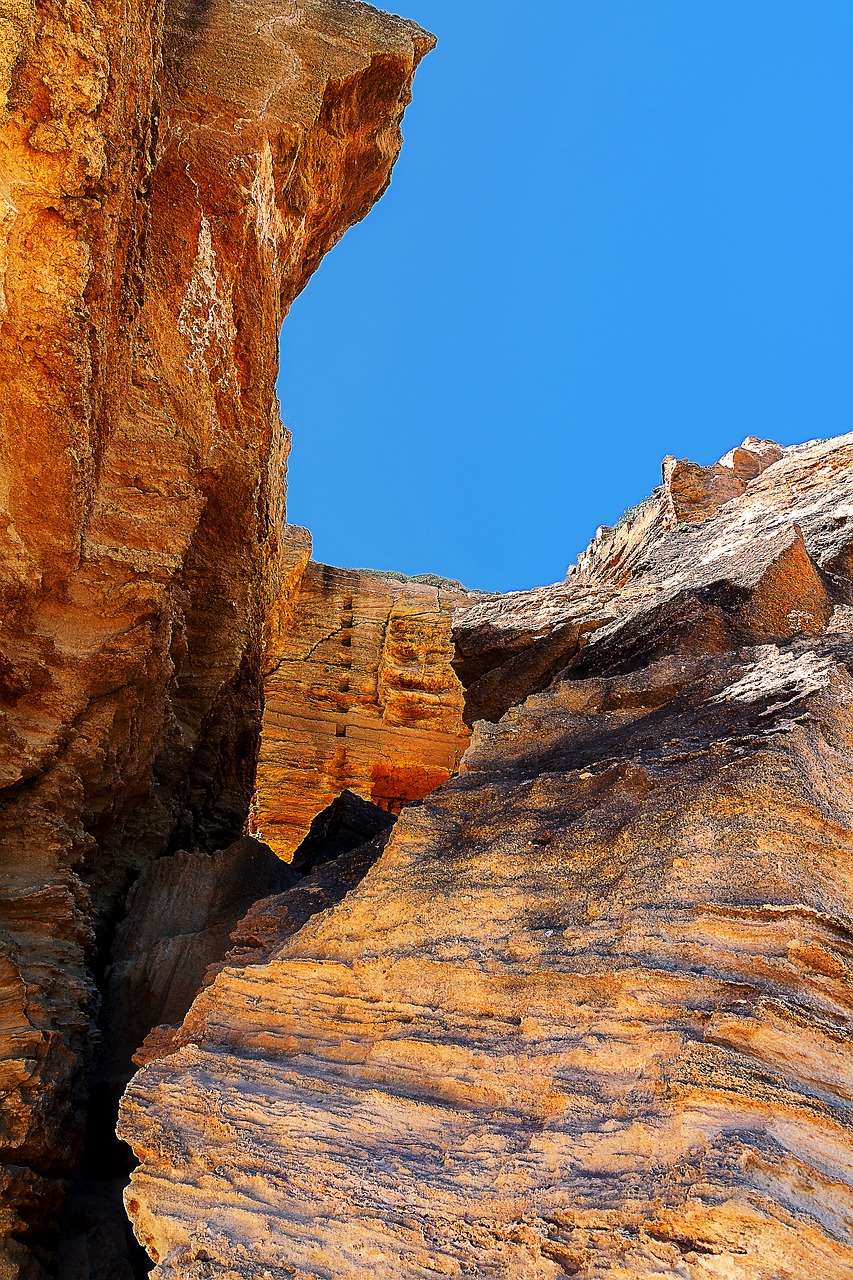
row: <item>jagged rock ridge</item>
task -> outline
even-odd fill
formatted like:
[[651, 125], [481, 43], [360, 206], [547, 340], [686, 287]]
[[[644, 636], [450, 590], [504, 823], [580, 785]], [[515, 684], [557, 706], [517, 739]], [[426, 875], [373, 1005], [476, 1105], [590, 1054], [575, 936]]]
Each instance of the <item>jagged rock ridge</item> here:
[[[729, 494], [712, 477], [697, 510], [695, 472], [688, 519], [671, 511], [677, 468], [629, 528], [603, 533], [565, 585], [481, 604], [455, 619], [472, 686], [508, 662], [511, 687], [500, 722], [478, 721], [461, 776], [403, 814], [382, 858], [342, 903], [269, 949], [265, 963], [227, 966], [196, 1001], [175, 1044], [136, 1076], [123, 1102], [122, 1130], [142, 1160], [126, 1199], [137, 1233], [157, 1262], [156, 1280], [198, 1275], [425, 1278], [433, 1276], [774, 1280], [853, 1277], [853, 1177], [851, 1173], [851, 1024], [853, 780], [853, 437], [786, 450]], [[536, 649], [562, 631], [563, 658]]]

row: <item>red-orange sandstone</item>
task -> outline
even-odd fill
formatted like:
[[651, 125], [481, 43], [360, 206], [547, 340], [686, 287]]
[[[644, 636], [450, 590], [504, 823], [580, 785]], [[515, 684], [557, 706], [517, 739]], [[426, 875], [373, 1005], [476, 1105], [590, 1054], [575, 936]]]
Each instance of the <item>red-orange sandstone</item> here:
[[287, 444], [274, 393], [279, 323], [327, 249], [383, 194], [400, 145], [399, 127], [417, 63], [434, 42], [414, 25], [348, 0], [252, 0], [246, 5], [69, 0], [61, 5], [11, 0], [0, 7], [0, 475], [0, 795], [3, 851], [0, 922], [0, 1251], [7, 1274], [51, 1268], [59, 1193], [79, 1148], [96, 1000], [92, 966], [132, 877], [156, 856], [183, 846], [217, 848], [239, 836], [251, 796], [262, 703], [262, 650], [265, 625], [286, 610], [286, 583], [296, 557], [284, 519]]

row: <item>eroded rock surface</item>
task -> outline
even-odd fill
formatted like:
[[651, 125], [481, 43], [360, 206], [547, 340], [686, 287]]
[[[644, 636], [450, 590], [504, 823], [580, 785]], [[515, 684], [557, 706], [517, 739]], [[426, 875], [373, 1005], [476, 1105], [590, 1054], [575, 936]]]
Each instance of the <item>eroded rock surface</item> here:
[[0, 903], [0, 1249], [5, 1275], [52, 1266], [63, 1179], [77, 1159], [85, 1100], [83, 1081], [97, 999], [91, 968], [130, 881], [149, 861], [176, 848], [223, 847], [241, 834], [251, 795], [262, 702], [263, 629], [286, 618], [288, 589], [304, 562], [304, 536], [284, 524], [284, 468], [288, 446], [273, 392], [281, 318], [328, 248], [371, 207], [388, 183], [415, 67], [433, 40], [415, 26], [352, 0], [304, 0], [117, 5], [108, 0], [75, 0], [62, 6], [13, 2], [0, 9], [0, 593], [0, 816], [3, 852]]
[[[737, 639], [788, 638], [801, 630], [821, 632], [837, 599], [849, 599], [853, 563], [848, 526], [851, 483], [845, 449], [817, 442], [784, 451], [775, 443], [749, 438], [711, 468], [665, 458], [662, 485], [611, 529], [603, 527], [561, 584], [491, 599], [456, 611], [452, 625], [456, 651], [453, 665], [466, 689], [465, 721], [499, 720], [506, 710], [543, 688], [571, 663], [582, 668], [581, 652], [595, 632], [597, 646], [615, 635], [619, 662], [628, 661], [626, 645], [633, 644], [630, 619], [637, 619], [638, 643], [649, 651], [654, 639], [642, 630], [653, 626], [662, 645], [730, 648]], [[680, 474], [698, 475], [704, 496], [687, 507], [678, 490]], [[721, 523], [709, 519], [725, 505], [727, 519]], [[826, 455], [816, 477], [808, 464]], [[765, 483], [758, 478], [776, 461]], [[742, 502], [730, 509], [727, 504], [742, 494]]]
[[[447, 1277], [733, 1280], [849, 1280], [853, 1273], [851, 1022], [853, 799], [853, 436], [787, 451], [732, 498], [673, 528], [651, 520], [633, 540], [627, 582], [614, 586], [612, 545], [587, 558], [587, 573], [554, 590], [554, 630], [573, 623], [588, 634], [549, 683], [492, 723], [480, 721], [458, 778], [403, 814], [382, 858], [339, 906], [315, 918], [261, 963], [226, 967], [194, 1003], [175, 1049], [139, 1072], [123, 1101], [122, 1130], [142, 1160], [126, 1199], [137, 1232], [157, 1262], [156, 1280], [225, 1275], [406, 1280]], [[548, 608], [547, 593], [503, 602], [537, 644], [548, 635], [532, 615]], [[512, 635], [491, 603], [491, 638]]]
[[477, 598], [455, 583], [439, 584], [370, 572], [338, 569], [312, 562], [306, 568], [290, 614], [290, 624], [268, 648], [263, 729], [252, 818], [253, 830], [281, 856], [288, 860], [307, 833], [313, 818], [346, 788], [396, 814], [409, 801], [420, 799], [447, 780], [456, 770], [470, 735], [463, 718], [463, 691], [453, 668], [452, 610]]

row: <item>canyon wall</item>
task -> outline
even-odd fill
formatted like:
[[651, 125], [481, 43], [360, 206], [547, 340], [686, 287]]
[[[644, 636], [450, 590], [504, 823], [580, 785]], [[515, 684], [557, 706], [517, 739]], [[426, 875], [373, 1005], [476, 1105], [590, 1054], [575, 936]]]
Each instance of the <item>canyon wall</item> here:
[[263, 724], [252, 818], [253, 830], [287, 861], [306, 834], [313, 818], [346, 788], [397, 814], [408, 801], [421, 799], [455, 773], [471, 733], [463, 722], [464, 693], [451, 665], [455, 652], [450, 630], [453, 610], [477, 598], [456, 584], [405, 579], [366, 571], [343, 570], [309, 562], [277, 640], [268, 646]]
[[666, 458], [661, 486], [613, 528], [603, 528], [562, 584], [490, 599], [437, 579], [411, 579], [313, 564], [308, 533], [285, 523], [286, 437], [274, 393], [280, 321], [326, 252], [388, 185], [415, 70], [433, 37], [358, 0], [143, 0], [128, 8], [108, 0], [6, 1], [0, 5], [0, 1271], [1, 1280], [123, 1280], [146, 1269], [129, 1251], [118, 1173], [80, 1163], [84, 1133], [115, 1141], [110, 1098], [141, 1063], [122, 1103], [121, 1132], [140, 1160], [124, 1202], [160, 1280], [520, 1278], [610, 1280], [853, 1280], [851, 969], [853, 962], [853, 437], [787, 449], [751, 437], [711, 468]]
[[72, 0], [60, 6], [11, 2], [0, 9], [0, 387], [0, 823], [3, 827], [0, 932], [0, 1246], [3, 1274], [37, 1276], [54, 1265], [55, 1231], [64, 1182], [78, 1155], [99, 977], [123, 895], [138, 872], [163, 852], [226, 846], [242, 832], [250, 801], [261, 716], [264, 627], [282, 619], [305, 539], [284, 524], [284, 470], [288, 446], [273, 392], [281, 318], [324, 254], [384, 191], [401, 142], [399, 128], [417, 62], [434, 42], [415, 26], [349, 0], [255, 0], [238, 8], [217, 0], [119, 5], [109, 0]]
[[458, 778], [404, 811], [383, 855], [349, 896], [293, 934], [284, 912], [277, 944], [269, 911], [264, 949], [227, 965], [195, 1002], [179, 1034], [134, 1079], [123, 1102], [121, 1129], [141, 1160], [125, 1199], [137, 1233], [156, 1262], [155, 1280], [218, 1276], [406, 1280], [447, 1277], [729, 1280], [849, 1280], [853, 1275], [851, 976], [853, 935], [853, 437], [779, 451], [751, 441], [719, 470], [665, 464], [664, 485], [614, 530], [603, 530], [563, 585], [479, 603], [455, 616], [459, 671], [480, 703], [492, 696], [496, 718], [478, 720]]

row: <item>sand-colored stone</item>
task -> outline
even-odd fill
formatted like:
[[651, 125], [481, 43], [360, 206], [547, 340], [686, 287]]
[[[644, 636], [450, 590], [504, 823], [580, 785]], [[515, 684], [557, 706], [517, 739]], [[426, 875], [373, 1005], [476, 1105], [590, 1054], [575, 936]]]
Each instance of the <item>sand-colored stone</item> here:
[[306, 835], [313, 818], [346, 788], [396, 814], [409, 801], [421, 799], [454, 774], [470, 737], [463, 719], [463, 690], [451, 666], [454, 652], [451, 630], [452, 610], [476, 598], [454, 583], [441, 585], [364, 571], [338, 569], [311, 562], [305, 571], [293, 611], [292, 624], [268, 650], [264, 715], [251, 829], [287, 860]]
[[[312, 834], [296, 854], [304, 864], [309, 854], [305, 843], [311, 843], [309, 869], [302, 877], [278, 859], [280, 871], [292, 875], [292, 885], [283, 892], [257, 901], [239, 921], [229, 937], [231, 945], [224, 957], [211, 963], [196, 986], [196, 993], [214, 981], [216, 975], [228, 966], [256, 965], [267, 962], [311, 917], [336, 905], [362, 880], [384, 850], [395, 821], [384, 811], [345, 792], [347, 802], [342, 811], [340, 796], [313, 824]], [[172, 1053], [184, 1043], [187, 1032], [179, 1023], [159, 1024], [152, 1029], [134, 1055], [134, 1062], [141, 1066]], [[352, 826], [349, 821], [353, 801], [365, 810], [374, 809], [376, 814], [365, 823], [362, 812]], [[357, 839], [357, 828], [366, 824], [373, 833], [367, 841]]]
[[721, 506], [744, 492], [747, 485], [781, 457], [781, 447], [770, 440], [747, 437], [741, 445], [731, 450], [718, 462], [709, 467], [667, 456], [662, 463], [662, 485], [647, 498], [625, 514], [614, 528], [602, 526], [590, 545], [569, 570], [569, 578], [578, 575], [584, 580], [625, 586], [630, 582], [633, 574], [642, 567], [642, 554], [647, 545], [665, 531], [684, 524], [703, 521]]
[[[140, 1071], [124, 1099], [122, 1129], [142, 1161], [126, 1197], [136, 1230], [157, 1262], [155, 1278], [273, 1276], [317, 1280], [433, 1280], [434, 1276], [553, 1280], [572, 1274], [591, 1280], [849, 1280], [853, 1273], [853, 1005], [853, 582], [838, 571], [853, 541], [853, 436], [790, 451], [707, 517], [649, 535], [629, 584], [611, 594], [605, 619], [546, 688], [475, 732], [459, 777], [403, 814], [381, 859], [340, 906], [313, 919], [262, 963], [227, 967], [193, 1005], [176, 1050]], [[526, 628], [547, 611], [547, 592], [505, 603]], [[556, 588], [558, 627], [569, 620], [564, 587]], [[499, 634], [500, 601], [491, 601], [491, 635]]]
[[45, 1266], [52, 1266], [52, 1216], [79, 1142], [96, 994], [90, 965], [122, 896], [141, 867], [171, 848], [221, 848], [241, 833], [251, 795], [262, 698], [263, 627], [286, 621], [287, 582], [297, 580], [306, 538], [284, 524], [284, 469], [288, 448], [274, 393], [280, 320], [328, 248], [369, 209], [388, 184], [415, 67], [433, 41], [414, 25], [350, 0], [119, 4], [109, 0], [73, 0], [60, 6], [11, 0], [0, 6], [0, 811], [3, 856], [0, 892], [0, 1148], [3, 1163], [0, 1250], [4, 1275], [40, 1266], [16, 1234], [27, 1233]]

